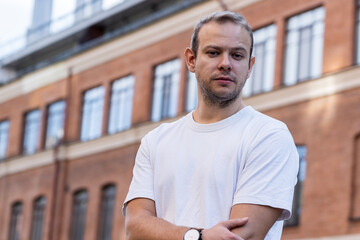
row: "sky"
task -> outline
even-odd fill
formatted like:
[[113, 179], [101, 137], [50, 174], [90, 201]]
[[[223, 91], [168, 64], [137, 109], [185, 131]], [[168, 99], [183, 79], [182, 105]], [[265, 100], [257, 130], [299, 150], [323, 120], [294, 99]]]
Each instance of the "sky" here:
[[32, 18], [33, 0], [0, 0], [0, 44], [11, 40], [25, 34], [26, 30], [29, 26]]
[[[25, 46], [26, 41], [25, 40], [26, 33], [31, 23], [34, 4], [34, 0], [0, 0], [0, 58], [10, 53], [18, 50]], [[50, 27], [50, 32], [55, 33], [70, 27], [74, 22], [74, 15], [72, 14], [75, 10], [76, 0], [46, 0], [49, 1], [53, 1], [52, 12], [51, 17], [54, 22]], [[106, 10], [124, 1], [125, 0], [102, 0], [103, 4], [103, 9]]]

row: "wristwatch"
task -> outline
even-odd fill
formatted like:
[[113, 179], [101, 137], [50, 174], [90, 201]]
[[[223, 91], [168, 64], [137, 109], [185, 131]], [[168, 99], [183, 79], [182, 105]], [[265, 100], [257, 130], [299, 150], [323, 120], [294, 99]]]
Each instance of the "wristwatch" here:
[[184, 236], [184, 240], [202, 240], [202, 229], [199, 229], [191, 228], [185, 232]]

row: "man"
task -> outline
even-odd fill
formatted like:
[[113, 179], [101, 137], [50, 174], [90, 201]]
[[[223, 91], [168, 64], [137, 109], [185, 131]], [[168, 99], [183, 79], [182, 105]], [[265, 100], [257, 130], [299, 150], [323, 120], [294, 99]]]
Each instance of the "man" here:
[[127, 237], [131, 240], [195, 240], [200, 239], [207, 240], [232, 239], [236, 240], [261, 239], [280, 240], [282, 229], [282, 220], [290, 217], [293, 193], [298, 167], [298, 155], [292, 138], [285, 124], [262, 114], [245, 105], [241, 98], [241, 91], [251, 72], [255, 59], [251, 56], [253, 43], [251, 28], [241, 14], [226, 11], [211, 14], [195, 26], [190, 48], [185, 49], [186, 64], [191, 72], [195, 72], [198, 83], [198, 104], [195, 110], [176, 122], [162, 125], [149, 133], [143, 138], [136, 158], [133, 179], [124, 206]]

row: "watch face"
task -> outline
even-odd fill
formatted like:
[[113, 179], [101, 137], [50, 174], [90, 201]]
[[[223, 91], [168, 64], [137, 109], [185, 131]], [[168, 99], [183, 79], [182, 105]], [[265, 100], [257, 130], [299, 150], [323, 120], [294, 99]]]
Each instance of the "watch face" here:
[[186, 240], [198, 240], [200, 238], [200, 234], [198, 230], [194, 229], [191, 229], [189, 230], [185, 233], [184, 238]]

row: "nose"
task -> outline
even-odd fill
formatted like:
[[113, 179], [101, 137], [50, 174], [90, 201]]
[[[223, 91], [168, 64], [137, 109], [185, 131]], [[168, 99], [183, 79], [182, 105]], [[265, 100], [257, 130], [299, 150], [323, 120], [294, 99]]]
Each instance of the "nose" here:
[[221, 58], [220, 59], [219, 65], [218, 67], [220, 71], [224, 71], [228, 72], [232, 70], [231, 69], [230, 56], [226, 54], [222, 54]]

